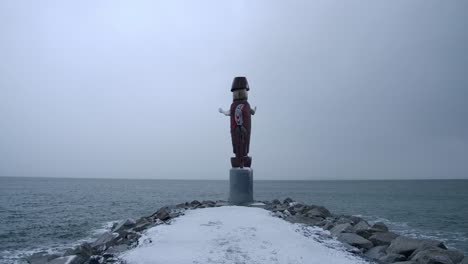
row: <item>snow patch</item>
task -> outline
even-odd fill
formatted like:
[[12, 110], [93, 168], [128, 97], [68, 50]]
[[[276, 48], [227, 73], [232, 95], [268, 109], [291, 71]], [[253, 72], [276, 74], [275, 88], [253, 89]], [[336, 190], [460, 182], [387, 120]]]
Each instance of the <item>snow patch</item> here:
[[176, 219], [169, 225], [161, 225], [148, 229], [139, 240], [139, 246], [124, 253], [121, 257], [130, 263], [146, 264], [169, 263], [175, 264], [190, 263], [196, 264], [209, 263], [292, 263], [296, 264], [305, 263], [311, 264], [316, 263], [355, 264], [367, 262], [345, 251], [336, 240], [323, 241], [322, 233], [327, 232], [319, 228], [309, 227], [298, 224], [292, 224], [273, 216], [265, 209], [231, 206], [201, 209], [187, 211], [185, 215]]

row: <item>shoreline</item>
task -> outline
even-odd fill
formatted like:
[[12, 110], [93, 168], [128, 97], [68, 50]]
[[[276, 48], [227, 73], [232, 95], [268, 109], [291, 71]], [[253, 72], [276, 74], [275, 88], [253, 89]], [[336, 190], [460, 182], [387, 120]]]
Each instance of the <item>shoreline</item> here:
[[[326, 207], [315, 205], [309, 205], [287, 198], [282, 202], [278, 200], [257, 202], [248, 206], [262, 208], [271, 212], [271, 216], [279, 218], [291, 223], [322, 228], [328, 232], [324, 239], [335, 239], [341, 242], [347, 251], [371, 263], [403, 263], [407, 264], [418, 263], [468, 264], [468, 259], [461, 251], [449, 249], [440, 241], [424, 239], [414, 239], [391, 232], [385, 224], [380, 222], [371, 225], [361, 217], [345, 215], [334, 215]], [[85, 242], [75, 248], [66, 250], [63, 254], [51, 254], [40, 252], [25, 258], [28, 263], [35, 264], [44, 264], [48, 263], [61, 264], [127, 263], [118, 257], [123, 253], [138, 246], [139, 239], [147, 229], [160, 225], [170, 225], [172, 220], [184, 215], [187, 210], [217, 207], [230, 206], [226, 201], [205, 201], [201, 202], [195, 201], [162, 207], [150, 216], [142, 217], [136, 220], [128, 219], [114, 225], [110, 231], [105, 232], [93, 242], [89, 243]]]

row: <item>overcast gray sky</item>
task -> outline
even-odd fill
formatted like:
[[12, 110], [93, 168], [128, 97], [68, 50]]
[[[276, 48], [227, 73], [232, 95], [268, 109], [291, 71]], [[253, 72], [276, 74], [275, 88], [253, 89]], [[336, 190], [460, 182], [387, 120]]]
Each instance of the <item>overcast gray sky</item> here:
[[251, 153], [255, 179], [377, 179], [468, 178], [468, 1], [191, 1], [39, 1], [5, 0], [0, 2], [0, 176], [19, 176], [182, 179], [228, 179], [231, 151], [228, 118], [217, 112], [218, 107], [228, 108], [233, 99], [229, 88], [234, 76], [247, 75], [251, 88], [248, 101], [259, 109], [252, 121]]

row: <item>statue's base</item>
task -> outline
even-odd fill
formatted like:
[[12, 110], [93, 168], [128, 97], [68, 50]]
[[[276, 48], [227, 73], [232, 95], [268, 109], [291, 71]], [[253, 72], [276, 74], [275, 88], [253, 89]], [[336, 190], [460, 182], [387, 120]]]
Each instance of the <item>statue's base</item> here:
[[[251, 167], [252, 159], [250, 156], [244, 156], [243, 161], [244, 159], [244, 167], [248, 167], [249, 168]], [[237, 168], [240, 167], [240, 163], [235, 157], [231, 157], [231, 164], [233, 168]]]
[[229, 202], [234, 205], [247, 205], [253, 202], [253, 170], [250, 168], [232, 168], [230, 171], [230, 193]]

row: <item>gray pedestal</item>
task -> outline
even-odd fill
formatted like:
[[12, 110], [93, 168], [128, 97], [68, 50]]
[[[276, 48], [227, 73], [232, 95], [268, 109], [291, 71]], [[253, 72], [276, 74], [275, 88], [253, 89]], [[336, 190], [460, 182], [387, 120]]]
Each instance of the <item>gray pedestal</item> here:
[[236, 205], [243, 205], [248, 204], [253, 202], [253, 170], [249, 168], [232, 168], [230, 171], [230, 192], [229, 203]]

